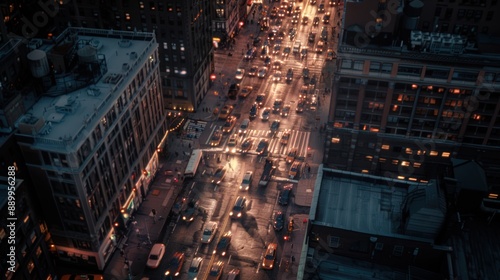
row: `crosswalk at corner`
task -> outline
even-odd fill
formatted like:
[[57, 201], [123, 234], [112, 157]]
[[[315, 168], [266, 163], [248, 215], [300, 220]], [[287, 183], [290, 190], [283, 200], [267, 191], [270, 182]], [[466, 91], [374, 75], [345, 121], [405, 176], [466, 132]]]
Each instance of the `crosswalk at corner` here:
[[310, 134], [312, 134], [308, 131], [286, 130], [290, 132], [290, 136], [287, 144], [285, 145], [281, 143], [281, 138], [285, 132], [285, 130], [280, 130], [275, 133], [270, 130], [249, 130], [242, 138], [248, 138], [250, 137], [256, 139], [257, 143], [262, 139], [269, 139], [268, 151], [271, 155], [275, 156], [280, 155], [286, 156], [289, 152], [293, 150], [297, 150], [297, 158], [305, 158], [307, 157]]

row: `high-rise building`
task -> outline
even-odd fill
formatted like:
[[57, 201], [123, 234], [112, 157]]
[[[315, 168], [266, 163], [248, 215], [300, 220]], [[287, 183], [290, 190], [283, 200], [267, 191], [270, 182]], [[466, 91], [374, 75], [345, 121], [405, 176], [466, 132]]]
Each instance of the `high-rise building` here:
[[329, 117], [330, 127], [324, 162], [332, 167], [350, 171], [389, 176], [412, 181], [429, 181], [450, 165], [450, 158], [471, 159], [481, 163], [485, 169], [490, 185], [498, 185], [498, 159], [500, 155], [500, 57], [498, 50], [499, 27], [492, 19], [493, 14], [500, 13], [500, 5], [495, 1], [346, 1], [341, 18], [339, 44]]
[[107, 1], [82, 0], [80, 1], [71, 1], [60, 5], [57, 19], [60, 27], [67, 26], [68, 22], [73, 26], [77, 26], [141, 32], [154, 32], [159, 43], [160, 79], [163, 92], [164, 104], [167, 109], [190, 111], [196, 110], [198, 106], [208, 92], [211, 81], [210, 76], [214, 71], [212, 25], [212, 11], [214, 1], [184, 0], [158, 1], [135, 1], [127, 0], [119, 1], [115, 0]]
[[128, 226], [130, 216], [138, 207], [146, 193], [158, 167], [158, 151], [166, 131], [166, 113], [163, 107], [159, 66], [158, 44], [153, 33], [135, 31], [133, 32], [70, 27], [50, 41], [35, 39], [29, 46], [33, 48], [27, 55], [33, 78], [45, 87], [43, 95], [18, 121], [16, 136], [30, 175], [36, 179], [34, 188], [42, 203], [45, 216], [59, 260], [90, 265], [102, 269]]
[[214, 40], [224, 45], [229, 44], [236, 34], [237, 34], [244, 23], [244, 18], [247, 5], [245, 0], [216, 0], [214, 6], [214, 14], [212, 22], [212, 28]]

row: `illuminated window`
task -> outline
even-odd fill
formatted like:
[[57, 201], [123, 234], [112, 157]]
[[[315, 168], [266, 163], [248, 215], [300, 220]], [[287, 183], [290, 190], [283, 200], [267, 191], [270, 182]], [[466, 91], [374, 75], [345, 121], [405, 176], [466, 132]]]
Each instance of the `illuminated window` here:
[[129, 13], [125, 13], [125, 18], [128, 22], [131, 18]]
[[393, 165], [397, 165], [399, 162], [399, 160], [395, 160], [397, 159], [393, 160], [392, 159], [392, 163]]
[[412, 84], [411, 88], [415, 90], [416, 89], [419, 87], [415, 84]]
[[340, 138], [334, 137], [331, 139], [331, 143], [336, 144], [340, 143]]
[[418, 168], [422, 167], [421, 166], [421, 163], [419, 162], [414, 162], [413, 165], [413, 167]]
[[415, 181], [416, 183], [417, 179], [417, 178], [410, 177], [409, 179], [408, 177], [408, 180], [413, 181]]
[[398, 176], [397, 179], [403, 180], [406, 178], [403, 176]]
[[450, 152], [443, 152], [442, 154], [442, 158], [443, 157], [447, 158], [450, 157]]
[[386, 158], [379, 158], [379, 162], [384, 163], [386, 162]]
[[373, 157], [374, 156], [369, 155], [368, 154], [365, 158], [370, 161], [372, 161]]
[[428, 180], [420, 180], [421, 183], [428, 183]]
[[360, 173], [369, 173], [369, 171], [365, 169], [360, 171], [362, 172]]
[[384, 144], [384, 146], [383, 144], [381, 148], [384, 150], [389, 150], [390, 149], [390, 145]]
[[406, 148], [405, 151], [407, 154], [412, 154], [412, 152], [413, 152], [411, 148]]
[[396, 112], [394, 111], [397, 111], [398, 107], [398, 105], [393, 105], [392, 110], [392, 111]]
[[494, 193], [490, 193], [488, 196], [488, 198], [493, 199], [498, 199], [498, 194]]
[[430, 156], [437, 156], [438, 154], [438, 152], [433, 150], [431, 151], [430, 152]]
[[418, 150], [416, 154], [418, 155], [422, 155], [425, 153], [421, 150]]
[[141, 2], [139, 2], [140, 9], [144, 9], [144, 4], [141, 0]]
[[401, 161], [401, 166], [410, 166], [410, 162], [408, 161]]

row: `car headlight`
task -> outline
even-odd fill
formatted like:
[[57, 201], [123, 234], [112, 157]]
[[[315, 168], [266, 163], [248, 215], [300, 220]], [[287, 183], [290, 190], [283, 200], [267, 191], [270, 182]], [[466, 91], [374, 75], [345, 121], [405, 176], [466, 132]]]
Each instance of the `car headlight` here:
[[226, 252], [222, 252], [221, 255], [224, 256], [225, 256]]
[[229, 214], [231, 217], [233, 214], [232, 210]]
[[176, 271], [175, 276], [178, 276], [179, 274], [179, 272], [177, 272]]
[[241, 213], [238, 213], [237, 217], [241, 217]]
[[167, 270], [165, 273], [165, 275], [170, 275], [170, 271]]
[[186, 220], [188, 218], [185, 216], [183, 216], [183, 220]]

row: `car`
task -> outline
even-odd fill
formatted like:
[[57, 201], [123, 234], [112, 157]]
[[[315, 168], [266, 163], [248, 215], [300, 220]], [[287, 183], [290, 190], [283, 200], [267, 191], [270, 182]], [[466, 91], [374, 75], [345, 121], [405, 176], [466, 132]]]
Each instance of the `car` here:
[[245, 98], [249, 95], [250, 95], [253, 90], [253, 87], [251, 86], [244, 86], [241, 90], [239, 94], [240, 99], [241, 98]]
[[217, 231], [218, 225], [218, 223], [213, 221], [208, 221], [203, 229], [201, 240], [201, 243], [205, 243], [206, 244], [210, 243], [213, 239]]
[[256, 151], [259, 155], [263, 155], [267, 151], [268, 143], [269, 145], [269, 140], [265, 139], [261, 139], [259, 143], [258, 144]]
[[227, 280], [234, 280], [239, 279], [240, 271], [240, 269], [235, 268], [230, 271], [229, 271]]
[[232, 105], [225, 105], [221, 110], [219, 114], [219, 119], [223, 119], [225, 120], [230, 115], [234, 108]]
[[290, 164], [290, 163], [294, 162], [295, 159], [297, 155], [297, 150], [295, 149], [293, 149], [289, 151], [286, 158], [286, 163]]
[[97, 274], [67, 274], [62, 276], [61, 275], [61, 280], [102, 280], [104, 279], [103, 275]]
[[323, 20], [322, 20], [324, 24], [328, 24], [330, 19], [330, 12], [328, 12], [323, 16]]
[[305, 47], [301, 49], [301, 58], [303, 59], [307, 57], [308, 53], [308, 49], [309, 48]]
[[309, 20], [310, 19], [306, 16], [305, 15], [302, 19], [302, 24], [307, 25]]
[[264, 94], [258, 94], [256, 98], [255, 102], [259, 107], [259, 108], [264, 104], [266, 95]]
[[275, 61], [274, 63], [273, 61], [272, 68], [274, 70], [281, 70], [281, 65], [282, 65], [281, 61]]
[[288, 205], [291, 194], [293, 187], [293, 185], [291, 184], [286, 184], [280, 192], [278, 198], [278, 203], [285, 206]]
[[283, 229], [285, 220], [285, 216], [282, 211], [278, 211], [274, 213], [273, 226], [274, 230], [279, 231]]
[[267, 67], [261, 67], [258, 72], [257, 76], [260, 78], [265, 78], [267, 74]]
[[335, 53], [332, 49], [328, 49], [327, 54], [327, 58], [325, 59], [331, 61], [336, 58], [336, 54]]
[[286, 75], [286, 81], [290, 82], [291, 81], [293, 80], [293, 68], [289, 68]]
[[277, 37], [278, 40], [283, 40], [285, 36], [285, 32], [283, 31], [279, 31]]
[[264, 64], [265, 66], [269, 66], [271, 63], [271, 59], [268, 55], [264, 60]]
[[270, 127], [271, 131], [277, 131], [279, 129], [280, 125], [280, 120], [273, 120], [273, 122], [272, 122]]
[[271, 111], [271, 109], [266, 107], [262, 111], [261, 118], [264, 122], [265, 121], [269, 120]]
[[278, 12], [278, 16], [279, 18], [283, 18], [284, 17], [286, 13], [285, 9], [280, 9]]
[[308, 67], [304, 67], [302, 72], [302, 76], [305, 80], [308, 79], [309, 79], [309, 77], [310, 71]]
[[181, 252], [175, 252], [169, 263], [167, 269], [165, 272], [165, 276], [169, 276], [169, 275], [177, 277], [180, 273], [185, 260], [185, 254]]
[[302, 7], [300, 6], [296, 6], [294, 12], [294, 14], [299, 14], [300, 15]]
[[273, 80], [274, 82], [278, 82], [281, 81], [281, 77], [282, 75], [281, 71], [277, 70], [276, 70], [273, 75]]
[[242, 80], [244, 76], [245, 72], [245, 70], [241, 68], [239, 68], [236, 70], [235, 79], [238, 80]]
[[256, 118], [258, 114], [258, 104], [256, 103], [254, 103], [250, 109], [249, 116], [251, 118]]
[[283, 105], [283, 100], [279, 98], [277, 100], [276, 98], [273, 104], [273, 112], [277, 113], [280, 112], [281, 108]]
[[296, 160], [292, 163], [292, 165], [289, 171], [289, 178], [292, 179], [296, 178], [299, 174], [301, 169], [302, 163], [300, 161]]
[[315, 73], [311, 78], [309, 82], [310, 85], [315, 85], [317, 81], [317, 77]]
[[310, 99], [310, 110], [315, 111], [317, 109], [318, 101], [317, 94], [313, 94]]
[[265, 46], [262, 46], [260, 54], [260, 58], [263, 59], [268, 56], [269, 52], [269, 47], [267, 45], [263, 45]]
[[233, 207], [229, 214], [231, 218], [241, 218], [243, 215], [246, 209], [246, 197], [244, 197], [238, 196], [237, 199], [236, 199]]
[[324, 42], [322, 41], [318, 41], [318, 42], [315, 49], [316, 53], [322, 53], [324, 48]]
[[281, 51], [281, 45], [279, 44], [275, 44], [273, 48], [273, 54], [279, 54]]
[[212, 180], [212, 184], [216, 184], [217, 185], [221, 183], [223, 181], [226, 174], [226, 168], [224, 167], [218, 167], [213, 174]]
[[267, 248], [262, 262], [262, 269], [270, 270], [273, 269], [275, 260], [276, 258], [277, 250], [277, 246], [279, 246], [275, 243], [270, 243]]
[[321, 41], [322, 41], [326, 42], [328, 39], [328, 30], [326, 26], [323, 26], [321, 33], [321, 39], [320, 37]]
[[236, 147], [238, 143], [238, 134], [234, 133], [229, 137], [226, 149], [226, 152], [235, 153], [236, 151]]
[[207, 280], [220, 280], [222, 275], [224, 266], [224, 262], [220, 261], [218, 261], [212, 265], [208, 274]]
[[299, 20], [299, 15], [295, 14], [296, 15], [293, 15], [291, 22], [293, 24], [298, 24]]
[[256, 75], [258, 70], [258, 66], [254, 65], [252, 65], [247, 74], [249, 76], [254, 76]]
[[248, 49], [244, 57], [245, 60], [253, 60], [251, 59], [255, 58], [256, 54], [256, 49], [257, 51], [256, 47], [251, 47], [253, 48]]
[[232, 235], [231, 231], [228, 231], [221, 237], [213, 253], [216, 254], [220, 254], [218, 255], [224, 256], [226, 255], [229, 248], [232, 237]]
[[313, 25], [315, 26], [319, 25], [320, 19], [319, 17], [314, 17], [313, 21]]
[[188, 270], [188, 279], [192, 280], [197, 279], [203, 263], [203, 258], [201, 257], [194, 257], [191, 262], [190, 266]]
[[246, 134], [250, 123], [250, 119], [245, 119], [241, 122], [238, 132], [239, 135]]
[[191, 222], [194, 220], [198, 210], [198, 204], [197, 200], [193, 199], [188, 202], [186, 209], [185, 208], [183, 212], [182, 210], [182, 220], [186, 221], [187, 222]]
[[222, 128], [223, 133], [227, 134], [231, 132], [235, 125], [236, 121], [236, 117], [234, 116], [229, 116], [226, 120]]
[[311, 0], [310, 3], [311, 5], [315, 5], [317, 2], [317, 0]]
[[244, 140], [241, 145], [240, 150], [241, 153], [246, 153], [251, 150], [251, 149], [253, 145], [254, 140], [252, 138], [248, 138]]
[[210, 146], [215, 147], [220, 145], [222, 138], [222, 131], [218, 130], [215, 130], [210, 139]]
[[280, 140], [280, 144], [283, 145], [287, 145], [290, 137], [291, 135], [290, 131], [288, 130], [284, 132]]
[[284, 48], [283, 51], [282, 56], [284, 57], [288, 57], [291, 51], [291, 47], [289, 46], [288, 46]]
[[284, 117], [288, 117], [288, 116], [290, 112], [291, 106], [287, 104], [288, 105], [283, 106], [283, 108], [280, 113], [280, 115]]
[[295, 37], [297, 33], [297, 29], [294, 27], [292, 28], [290, 28], [289, 32], [289, 36], [292, 41]]
[[297, 104], [296, 111], [298, 113], [302, 113], [304, 110], [306, 105], [306, 101], [302, 98], [300, 99], [299, 100]]
[[157, 243], [152, 246], [152, 247], [149, 254], [146, 265], [150, 268], [157, 268], [161, 262], [165, 252], [165, 245], [161, 243]]
[[235, 99], [237, 95], [240, 88], [240, 85], [238, 84], [231, 84], [228, 90], [228, 97], [231, 99]]
[[310, 32], [308, 37], [308, 41], [309, 43], [313, 43], [315, 42], [316, 34], [315, 32]]
[[326, 4], [322, 3], [319, 5], [318, 6], [317, 12], [320, 13], [324, 13], [325, 11], [325, 5]]
[[333, 6], [337, 5], [337, 2], [339, 1], [330, 0], [329, 3], [329, 5], [333, 7]]
[[251, 185], [253, 172], [251, 171], [246, 171], [244, 175], [241, 183], [239, 187], [240, 190], [249, 190], [249, 189]]

